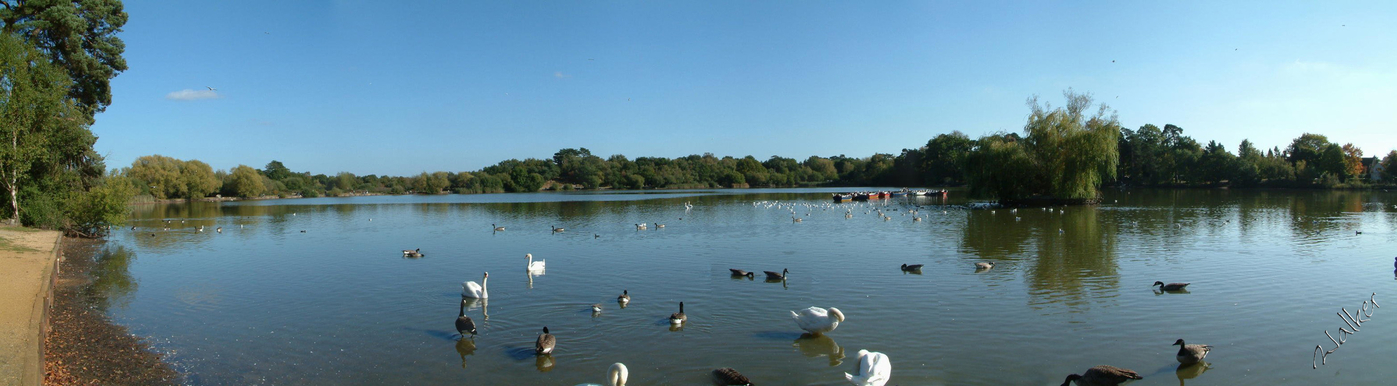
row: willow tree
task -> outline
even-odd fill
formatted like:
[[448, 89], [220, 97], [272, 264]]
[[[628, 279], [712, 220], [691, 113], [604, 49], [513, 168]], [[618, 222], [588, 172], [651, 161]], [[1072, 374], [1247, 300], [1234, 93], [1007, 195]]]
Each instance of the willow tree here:
[[1020, 140], [1010, 135], [984, 137], [968, 157], [967, 165], [972, 190], [993, 196], [1002, 201], [1011, 201], [1033, 197], [1073, 200], [1089, 200], [1098, 197], [1098, 188], [1105, 180], [1115, 177], [1118, 160], [1118, 144], [1121, 128], [1116, 115], [1103, 103], [1092, 114], [1093, 101], [1089, 94], [1077, 94], [1070, 89], [1064, 92], [1066, 106], [1055, 108], [1046, 104], [1040, 104], [1036, 96], [1028, 100], [1031, 111], [1024, 129], [1025, 136]]

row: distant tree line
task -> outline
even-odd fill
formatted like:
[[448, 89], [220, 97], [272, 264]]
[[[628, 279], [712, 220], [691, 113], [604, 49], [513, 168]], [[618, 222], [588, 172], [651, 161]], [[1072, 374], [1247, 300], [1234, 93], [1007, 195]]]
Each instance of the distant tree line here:
[[534, 192], [542, 190], [718, 188], [825, 186], [941, 186], [968, 185], [976, 195], [1003, 200], [1036, 198], [1083, 199], [1095, 198], [1101, 185], [1182, 186], [1362, 187], [1375, 182], [1370, 168], [1386, 168], [1376, 182], [1397, 183], [1397, 150], [1382, 159], [1362, 157], [1364, 152], [1351, 144], [1339, 145], [1318, 134], [1304, 134], [1285, 149], [1275, 148], [1263, 152], [1244, 139], [1235, 154], [1213, 140], [1203, 147], [1177, 126], [1148, 124], [1134, 130], [1123, 127], [1106, 105], [1094, 105], [1091, 96], [1065, 91], [1066, 105], [1055, 108], [1032, 98], [1023, 133], [996, 133], [973, 139], [957, 131], [936, 136], [917, 149], [904, 149], [899, 155], [877, 154], [865, 158], [812, 156], [804, 160], [774, 156], [767, 159], [722, 157], [706, 154], [675, 158], [610, 156], [602, 159], [585, 148], [561, 149], [549, 159], [509, 159], [473, 172], [424, 172], [415, 176], [360, 176], [343, 171], [333, 176], [292, 171], [275, 160], [259, 170], [242, 164], [231, 171], [216, 171], [198, 160], [183, 161], [158, 155], [141, 157], [120, 173], [136, 182], [141, 193], [157, 199], [199, 198], [217, 194], [228, 197], [308, 197], [362, 194], [416, 194]]

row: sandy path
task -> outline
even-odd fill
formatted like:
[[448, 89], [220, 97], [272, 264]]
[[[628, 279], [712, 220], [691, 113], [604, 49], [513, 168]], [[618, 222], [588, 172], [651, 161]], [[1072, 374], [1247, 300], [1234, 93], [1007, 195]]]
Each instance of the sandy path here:
[[46, 297], [51, 287], [55, 266], [56, 255], [54, 248], [61, 235], [59, 231], [45, 231], [20, 228], [0, 227], [0, 385], [38, 385], [42, 379], [42, 358], [40, 350]]

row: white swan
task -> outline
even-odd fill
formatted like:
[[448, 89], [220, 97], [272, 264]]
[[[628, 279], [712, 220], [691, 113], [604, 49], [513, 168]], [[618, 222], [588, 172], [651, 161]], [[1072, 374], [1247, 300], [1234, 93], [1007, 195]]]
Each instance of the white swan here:
[[485, 272], [482, 281], [483, 284], [478, 284], [473, 281], [468, 281], [463, 283], [463, 289], [462, 296], [468, 298], [484, 299], [488, 298], [488, 293], [487, 289], [488, 281], [488, 272]]
[[[606, 386], [625, 386], [628, 376], [628, 369], [623, 363], [617, 362], [610, 366], [607, 375], [607, 382]], [[602, 386], [597, 384], [588, 383], [577, 385], [580, 386]]]
[[860, 350], [858, 353], [857, 375], [845, 373], [846, 379], [855, 385], [862, 386], [884, 386], [888, 381], [891, 374], [891, 366], [890, 361], [885, 354], [878, 352], [870, 352], [867, 350]]
[[545, 261], [543, 260], [534, 261], [531, 254], [526, 254], [526, 258], [529, 260], [526, 267], [528, 271], [543, 271], [545, 268]]
[[806, 331], [816, 335], [832, 331], [837, 328], [838, 324], [846, 319], [840, 310], [832, 307], [827, 310], [822, 308], [812, 307], [798, 311], [790, 311], [793, 318], [800, 328]]

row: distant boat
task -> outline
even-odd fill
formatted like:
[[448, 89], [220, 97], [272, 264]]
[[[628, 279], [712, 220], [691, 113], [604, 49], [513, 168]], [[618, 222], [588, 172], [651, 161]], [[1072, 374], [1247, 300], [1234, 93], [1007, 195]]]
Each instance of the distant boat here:
[[841, 202], [850, 201], [854, 200], [854, 195], [850, 193], [837, 193], [832, 195], [833, 201], [837, 203]]

